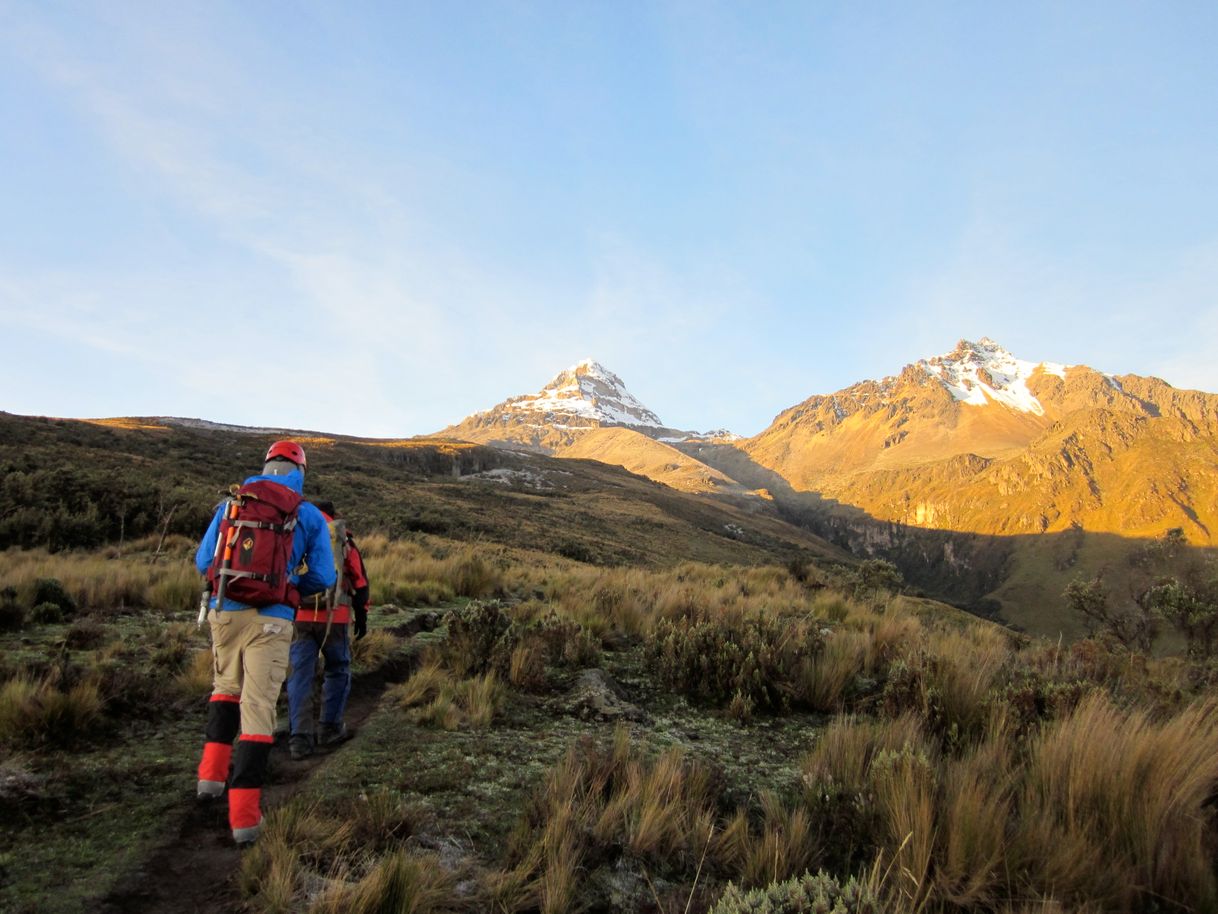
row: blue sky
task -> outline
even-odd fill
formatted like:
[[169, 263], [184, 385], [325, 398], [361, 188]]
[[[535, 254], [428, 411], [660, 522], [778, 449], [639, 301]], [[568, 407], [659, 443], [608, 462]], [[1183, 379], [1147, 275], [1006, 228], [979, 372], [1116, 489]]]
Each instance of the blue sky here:
[[534, 391], [559, 369], [591, 355], [609, 366], [669, 425], [757, 433], [783, 408], [988, 334], [1024, 359], [1090, 364], [1107, 372], [1156, 374], [1179, 386], [1218, 389], [1218, 5], [1210, 3], [648, 3], [638, 2], [474, 3], [0, 3], [0, 329], [9, 346], [0, 366], [0, 410], [68, 416], [165, 414], [381, 436], [431, 432], [510, 395]]

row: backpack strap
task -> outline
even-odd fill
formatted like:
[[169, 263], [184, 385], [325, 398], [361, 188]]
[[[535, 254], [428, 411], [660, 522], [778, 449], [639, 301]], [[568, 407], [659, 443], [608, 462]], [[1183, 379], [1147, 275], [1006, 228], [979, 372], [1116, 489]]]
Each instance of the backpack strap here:
[[297, 525], [297, 518], [294, 517], [284, 524], [275, 524], [268, 522], [261, 521], [235, 520], [231, 522], [231, 527], [240, 527], [270, 530], [274, 532], [289, 532], [295, 529]]

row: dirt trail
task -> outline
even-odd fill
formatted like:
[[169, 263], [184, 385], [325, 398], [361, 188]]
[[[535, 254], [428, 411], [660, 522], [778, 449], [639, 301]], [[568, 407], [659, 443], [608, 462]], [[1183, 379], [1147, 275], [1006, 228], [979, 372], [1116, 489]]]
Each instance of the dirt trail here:
[[[240, 867], [242, 850], [232, 844], [227, 821], [227, 802], [222, 800], [198, 804], [188, 791], [193, 791], [193, 782], [183, 786], [184, 810], [176, 832], [137, 868], [124, 876], [96, 909], [101, 914], [219, 914], [240, 911], [240, 900], [235, 880]], [[358, 730], [377, 705], [385, 688], [408, 677], [416, 662], [413, 654], [393, 659], [377, 670], [354, 678], [345, 718], [355, 737], [332, 750], [321, 750], [309, 759], [293, 762], [287, 752], [286, 738], [278, 739], [272, 752], [269, 782], [264, 792], [264, 811], [283, 804], [305, 784], [314, 770], [326, 763], [332, 754], [345, 751], [359, 740]]]

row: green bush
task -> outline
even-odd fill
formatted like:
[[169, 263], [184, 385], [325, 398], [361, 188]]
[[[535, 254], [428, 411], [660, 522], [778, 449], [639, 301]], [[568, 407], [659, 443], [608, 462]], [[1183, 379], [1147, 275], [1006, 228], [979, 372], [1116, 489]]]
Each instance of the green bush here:
[[511, 626], [511, 621], [497, 601], [485, 602], [475, 601], [449, 613], [447, 619], [447, 637], [442, 650], [444, 661], [449, 668], [461, 676], [486, 673], [491, 667], [494, 659], [497, 644]]
[[727, 619], [694, 620], [684, 617], [673, 620], [662, 619], [656, 623], [648, 645], [648, 661], [653, 671], [665, 682], [678, 691], [725, 706], [734, 700], [739, 704], [747, 699], [755, 708], [773, 710], [786, 708], [797, 691], [796, 683], [804, 668], [823, 647], [823, 637], [814, 625], [764, 617], [731, 620]]
[[545, 662], [555, 666], [579, 668], [595, 664], [599, 658], [599, 647], [594, 637], [583, 626], [552, 611], [541, 618], [530, 621], [514, 620], [497, 601], [473, 602], [449, 614], [447, 623], [448, 633], [442, 651], [444, 662], [451, 670], [461, 676], [483, 674], [493, 669], [511, 680], [512, 653], [520, 644], [531, 645]]
[[[97, 647], [105, 640], [108, 630], [106, 625], [93, 619], [83, 619], [76, 622], [70, 627], [65, 635], [65, 643], [68, 648], [79, 650], [87, 650]], [[42, 606], [54, 604], [39, 604]]]
[[55, 604], [65, 617], [73, 615], [77, 612], [76, 602], [67, 591], [59, 580], [54, 578], [41, 578], [36, 581], [31, 605], [36, 606], [47, 603]]
[[56, 624], [64, 621], [64, 615], [62, 610], [57, 604], [50, 602], [44, 602], [34, 606], [30, 613], [30, 621], [36, 624]]
[[802, 876], [746, 892], [731, 883], [709, 914], [882, 914], [881, 902], [873, 890], [853, 877], [843, 883], [822, 871], [816, 874], [806, 873]]

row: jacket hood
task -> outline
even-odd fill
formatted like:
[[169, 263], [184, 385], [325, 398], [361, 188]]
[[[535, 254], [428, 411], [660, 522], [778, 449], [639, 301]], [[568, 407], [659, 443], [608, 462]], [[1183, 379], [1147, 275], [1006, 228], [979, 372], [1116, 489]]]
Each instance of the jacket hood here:
[[298, 468], [284, 475], [256, 475], [246, 479], [245, 484], [262, 481], [272, 482], [289, 488], [298, 494], [303, 494], [304, 473]]

